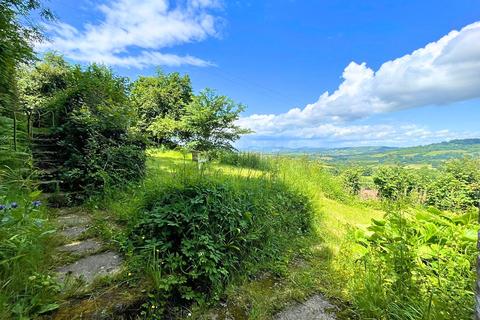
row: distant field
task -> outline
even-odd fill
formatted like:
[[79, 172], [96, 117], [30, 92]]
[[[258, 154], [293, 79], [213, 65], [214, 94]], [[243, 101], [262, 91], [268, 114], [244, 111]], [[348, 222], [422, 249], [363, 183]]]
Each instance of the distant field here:
[[281, 154], [287, 154], [292, 156], [307, 155], [312, 158], [328, 162], [334, 162], [338, 164], [347, 164], [354, 163], [362, 165], [373, 166], [384, 164], [402, 164], [414, 168], [419, 168], [424, 166], [433, 167], [437, 167], [446, 160], [465, 157], [468, 156], [477, 158], [480, 157], [480, 139], [464, 139], [421, 146], [401, 148], [381, 147], [360, 147], [329, 149], [313, 149], [281, 150], [277, 152]]

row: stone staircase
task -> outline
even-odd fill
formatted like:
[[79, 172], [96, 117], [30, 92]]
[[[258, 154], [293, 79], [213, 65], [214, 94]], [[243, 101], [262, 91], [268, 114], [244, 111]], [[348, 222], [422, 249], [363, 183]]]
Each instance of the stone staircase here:
[[42, 199], [49, 203], [50, 206], [58, 207], [67, 204], [71, 196], [71, 193], [62, 192], [62, 182], [60, 175], [60, 169], [63, 164], [61, 159], [58, 155], [58, 138], [53, 134], [49, 128], [35, 128], [34, 133], [31, 139], [32, 156], [33, 160], [33, 166], [36, 170], [37, 174], [37, 184], [39, 188], [43, 192]]
[[144, 294], [141, 287], [126, 287], [115, 281], [110, 286], [95, 286], [96, 280], [117, 275], [123, 270], [124, 259], [119, 253], [110, 249], [108, 245], [101, 240], [92, 236], [92, 217], [83, 208], [60, 208], [51, 210], [56, 216], [53, 221], [57, 226], [57, 237], [60, 245], [56, 248], [57, 261], [63, 261], [55, 270], [58, 280], [63, 283], [65, 292], [73, 292], [73, 295], [69, 294], [67, 300], [62, 302], [60, 308], [51, 314], [40, 318], [45, 320], [108, 319], [132, 319], [131, 315], [137, 314], [140, 307], [144, 300]]
[[55, 221], [58, 226], [58, 234], [63, 240], [63, 244], [57, 248], [58, 255], [66, 257], [72, 262], [57, 268], [56, 272], [60, 281], [76, 281], [78, 280], [87, 286], [93, 283], [95, 279], [105, 276], [111, 276], [117, 274], [121, 269], [123, 261], [122, 257], [116, 252], [107, 249], [107, 247], [101, 240], [87, 237], [91, 226], [91, 217], [85, 212], [77, 208], [63, 208], [58, 210], [58, 216]]

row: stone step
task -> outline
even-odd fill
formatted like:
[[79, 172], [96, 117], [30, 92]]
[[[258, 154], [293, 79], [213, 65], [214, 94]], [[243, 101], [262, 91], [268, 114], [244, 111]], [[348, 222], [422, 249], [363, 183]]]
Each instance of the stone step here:
[[274, 320], [288, 320], [307, 319], [330, 320], [334, 320], [338, 318], [335, 315], [336, 307], [326, 300], [323, 296], [318, 294], [319, 295], [315, 295], [304, 302], [290, 307], [281, 312], [274, 317]]
[[65, 281], [71, 279], [80, 279], [87, 284], [91, 284], [95, 278], [105, 276], [117, 274], [120, 271], [123, 260], [119, 254], [112, 251], [108, 251], [102, 253], [85, 257], [69, 265], [57, 269], [57, 276], [60, 281]]
[[65, 252], [76, 255], [83, 255], [88, 253], [92, 253], [96, 252], [102, 248], [102, 243], [97, 241], [94, 239], [86, 239], [88, 240], [80, 241], [75, 241], [64, 245], [58, 248], [59, 251], [64, 252]]
[[66, 214], [68, 215], [63, 215], [58, 217], [57, 220], [58, 225], [65, 228], [67, 227], [80, 226], [85, 226], [91, 222], [91, 220], [89, 216], [84, 215], [70, 214]]
[[60, 235], [64, 237], [69, 240], [74, 240], [78, 238], [85, 233], [88, 229], [86, 226], [74, 226], [72, 227], [67, 227], [60, 231]]

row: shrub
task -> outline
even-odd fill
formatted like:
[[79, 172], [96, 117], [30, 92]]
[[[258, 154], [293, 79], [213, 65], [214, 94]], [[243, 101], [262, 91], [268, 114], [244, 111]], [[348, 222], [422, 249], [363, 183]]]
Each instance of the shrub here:
[[475, 280], [476, 236], [476, 212], [466, 214], [462, 216], [452, 216], [435, 209], [418, 211], [411, 211], [402, 210], [397, 207], [389, 211], [385, 220], [375, 220], [368, 229], [371, 235], [367, 236], [360, 231], [355, 232], [358, 245], [357, 250], [364, 254], [358, 261], [358, 268], [353, 279], [353, 294], [354, 302], [363, 318], [388, 319], [471, 319], [474, 307], [473, 291]]
[[349, 193], [356, 195], [360, 192], [361, 186], [361, 182], [362, 170], [359, 168], [353, 167], [355, 168], [349, 168], [343, 171], [341, 177], [342, 175], [343, 182], [346, 189]]
[[439, 176], [428, 186], [427, 200], [427, 204], [446, 210], [463, 210], [473, 206], [478, 206], [480, 197], [480, 164], [478, 160], [466, 158], [462, 159], [452, 160], [447, 162], [441, 167]]
[[130, 233], [130, 238], [137, 253], [151, 262], [149, 270], [154, 273], [156, 292], [166, 299], [183, 299], [201, 301], [209, 297], [217, 300], [228, 282], [238, 272], [245, 274], [256, 270], [266, 263], [280, 259], [286, 248], [292, 246], [295, 238], [305, 234], [310, 228], [310, 211], [307, 199], [303, 196], [289, 190], [282, 184], [269, 181], [248, 179], [247, 183], [234, 184], [224, 181], [220, 183], [212, 181], [188, 182], [182, 187], [171, 187], [149, 195], [138, 221]]
[[376, 172], [373, 178], [373, 180], [381, 196], [386, 199], [395, 200], [408, 195], [414, 190], [416, 186], [415, 179], [411, 171], [408, 170], [399, 166], [387, 167], [389, 166], [381, 166]]

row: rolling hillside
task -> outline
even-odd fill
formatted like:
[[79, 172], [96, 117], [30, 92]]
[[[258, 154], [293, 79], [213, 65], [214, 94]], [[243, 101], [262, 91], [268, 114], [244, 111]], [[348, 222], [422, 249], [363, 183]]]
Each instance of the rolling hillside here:
[[463, 139], [420, 146], [400, 148], [380, 146], [381, 147], [357, 147], [345, 148], [323, 149], [287, 149], [279, 150], [278, 153], [283, 154], [297, 155], [301, 154], [303, 155], [307, 154], [315, 158], [321, 159], [329, 162], [344, 163], [354, 162], [366, 165], [373, 165], [385, 163], [398, 163], [410, 165], [428, 165], [437, 166], [442, 162], [449, 159], [459, 158], [467, 156], [476, 157], [480, 157], [480, 139]]

